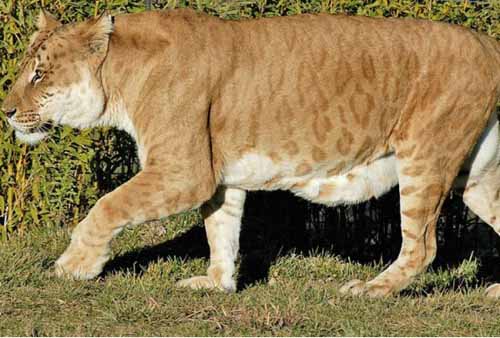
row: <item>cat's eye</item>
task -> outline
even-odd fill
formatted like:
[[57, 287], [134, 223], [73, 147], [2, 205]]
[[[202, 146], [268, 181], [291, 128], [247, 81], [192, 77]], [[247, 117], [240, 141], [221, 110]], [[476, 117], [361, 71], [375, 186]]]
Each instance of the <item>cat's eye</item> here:
[[33, 85], [35, 84], [41, 80], [43, 76], [43, 74], [41, 70], [37, 69], [34, 74], [32, 80], [31, 78], [31, 82]]

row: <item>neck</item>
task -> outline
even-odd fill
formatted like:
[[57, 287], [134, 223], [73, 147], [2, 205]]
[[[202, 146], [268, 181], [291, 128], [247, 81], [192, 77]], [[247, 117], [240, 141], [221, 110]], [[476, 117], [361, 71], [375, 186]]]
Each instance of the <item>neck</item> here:
[[100, 126], [110, 126], [118, 128], [127, 132], [136, 139], [139, 133], [136, 124], [138, 115], [143, 108], [144, 102], [150, 94], [151, 84], [158, 86], [157, 80], [154, 84], [151, 77], [158, 65], [158, 58], [154, 57], [154, 51], [160, 50], [162, 43], [161, 34], [153, 32], [141, 32], [142, 25], [135, 24], [136, 15], [122, 15], [116, 17], [114, 29], [109, 42], [108, 52], [101, 69], [101, 75], [103, 86], [107, 99], [105, 111], [98, 122]]
[[133, 125], [132, 121], [130, 117], [124, 101], [118, 89], [117, 91], [111, 92], [107, 99], [106, 106], [104, 111], [100, 118], [97, 122], [95, 126], [112, 127], [117, 128], [126, 132], [135, 139], [137, 139], [137, 134]]
[[[100, 121], [101, 125], [113, 126], [124, 130], [139, 140], [144, 133], [143, 140], [146, 144], [146, 129], [151, 136], [155, 132], [162, 133], [163, 126], [149, 122], [155, 120], [151, 115], [158, 114], [167, 114], [168, 110], [181, 107], [181, 111], [193, 102], [181, 102], [195, 84], [203, 83], [204, 88], [214, 88], [226, 72], [230, 74], [230, 64], [234, 61], [231, 57], [233, 43], [230, 36], [234, 33], [229, 24], [208, 16], [199, 16], [190, 11], [171, 11], [167, 12], [150, 12], [116, 16], [114, 30], [110, 38], [107, 55], [103, 63], [101, 73], [103, 86], [107, 99], [107, 107]], [[193, 69], [189, 64], [196, 64], [199, 68]], [[185, 85], [188, 80], [194, 83], [189, 86]]]
[[138, 108], [136, 103], [133, 99], [134, 95], [133, 87], [139, 85], [134, 73], [138, 71], [134, 67], [135, 62], [130, 62], [130, 52], [120, 44], [125, 37], [124, 30], [119, 25], [115, 30], [111, 37], [108, 49], [108, 53], [101, 68], [101, 77], [104, 90], [106, 94], [106, 104], [104, 112], [96, 124], [98, 126], [108, 126], [117, 128], [125, 131], [137, 141], [137, 133], [134, 127], [132, 111], [133, 112]]

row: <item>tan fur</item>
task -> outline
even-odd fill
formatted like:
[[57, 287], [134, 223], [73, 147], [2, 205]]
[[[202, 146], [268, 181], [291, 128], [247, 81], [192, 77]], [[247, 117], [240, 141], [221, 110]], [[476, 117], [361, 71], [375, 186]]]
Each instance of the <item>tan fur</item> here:
[[[225, 21], [188, 10], [118, 15], [110, 31], [111, 19], [107, 17], [67, 26], [60, 26], [42, 15], [40, 31], [32, 43], [17, 82], [3, 104], [5, 109], [17, 108], [18, 112], [10, 121], [24, 135], [28, 135], [42, 123], [57, 116], [59, 122], [81, 127], [109, 124], [126, 130], [136, 139], [143, 169], [136, 177], [102, 198], [74, 231], [70, 246], [56, 264], [58, 273], [90, 279], [100, 272], [108, 257], [109, 242], [123, 227], [166, 216], [202, 205], [211, 249], [211, 265], [207, 276], [195, 277], [179, 284], [195, 287], [216, 287], [229, 291], [235, 290], [233, 276], [245, 190], [269, 189], [289, 189], [310, 200], [331, 205], [360, 202], [380, 195], [400, 181], [403, 244], [400, 255], [389, 268], [370, 282], [352, 281], [341, 290], [351, 293], [384, 296], [406, 287], [434, 258], [436, 250], [435, 224], [442, 204], [460, 168], [484, 129], [498, 99], [500, 87], [500, 45], [494, 40], [461, 27], [427, 21], [322, 15], [307, 15], [243, 21]], [[75, 88], [87, 88], [77, 99], [91, 105], [82, 116], [65, 120], [69, 113], [60, 115], [40, 109], [53, 91], [64, 91], [71, 85]], [[34, 86], [29, 83], [36, 59], [49, 66], [45, 78]], [[500, 212], [494, 203], [484, 212], [490, 220]], [[497, 163], [488, 164], [489, 180], [495, 175]], [[103, 96], [103, 102], [88, 99]], [[495, 289], [490, 289], [489, 295], [499, 294]], [[33, 116], [32, 122], [19, 122]], [[483, 182], [480, 174], [475, 181]]]

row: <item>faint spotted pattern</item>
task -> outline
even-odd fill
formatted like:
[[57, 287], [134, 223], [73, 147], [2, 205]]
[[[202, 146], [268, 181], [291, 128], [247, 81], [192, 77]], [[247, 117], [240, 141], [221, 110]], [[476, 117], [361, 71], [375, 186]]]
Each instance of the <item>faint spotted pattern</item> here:
[[[458, 172], [480, 137], [479, 150], [472, 154], [473, 163], [464, 198], [468, 205], [499, 232], [499, 171], [487, 141], [498, 122], [488, 122], [500, 93], [500, 44], [494, 40], [461, 27], [421, 20], [317, 15], [302, 15], [242, 21], [225, 21], [189, 10], [118, 15], [111, 32], [106, 30], [106, 18], [65, 26], [49, 21], [32, 40], [18, 81], [5, 103], [19, 106], [18, 123], [33, 126], [47, 118], [38, 111], [57, 94], [85, 78], [72, 70], [86, 67], [91, 70], [87, 86], [80, 90], [80, 96], [88, 98], [97, 93], [105, 99], [97, 118], [82, 126], [111, 125], [127, 130], [136, 139], [143, 169], [136, 177], [102, 198], [74, 231], [71, 245], [57, 263], [59, 274], [68, 273], [79, 278], [91, 278], [100, 272], [109, 255], [109, 242], [123, 227], [166, 216], [202, 205], [211, 249], [211, 266], [207, 275], [180, 283], [194, 287], [216, 287], [229, 291], [234, 289], [233, 275], [245, 190], [284, 189], [315, 202], [331, 205], [357, 203], [382, 194], [399, 183], [403, 242], [398, 260], [370, 282], [350, 281], [341, 291], [382, 297], [405, 288], [434, 258], [436, 251], [435, 225], [442, 204]], [[35, 89], [26, 84], [30, 73], [37, 64], [47, 69], [47, 80]], [[498, 283], [487, 291], [493, 297], [500, 295]]]

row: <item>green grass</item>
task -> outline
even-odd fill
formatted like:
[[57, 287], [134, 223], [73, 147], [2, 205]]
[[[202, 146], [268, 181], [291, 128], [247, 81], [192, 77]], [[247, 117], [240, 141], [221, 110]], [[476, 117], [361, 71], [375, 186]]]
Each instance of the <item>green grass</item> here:
[[[206, 257], [207, 248], [202, 228], [195, 224], [200, 221], [194, 213], [187, 216], [172, 218], [163, 224], [155, 223], [125, 231], [114, 243], [114, 257], [102, 277], [94, 281], [74, 281], [59, 279], [52, 274], [52, 264], [68, 242], [68, 230], [57, 228], [34, 229], [21, 237], [14, 237], [0, 246], [0, 335], [244, 335], [464, 335], [487, 336], [500, 334], [500, 302], [486, 299], [482, 295], [484, 287], [475, 285], [478, 263], [473, 259], [465, 261], [456, 268], [425, 273], [411, 289], [400, 296], [375, 300], [342, 296], [337, 291], [340, 285], [354, 277], [369, 278], [382, 269], [380, 265], [362, 265], [343, 261], [326, 253], [318, 253], [304, 256], [284, 252], [271, 266], [267, 280], [248, 285], [235, 294], [224, 294], [213, 291], [196, 291], [175, 288], [174, 284], [177, 280], [197, 274], [203, 274], [208, 263]], [[254, 249], [265, 254], [264, 245], [256, 244]]]

